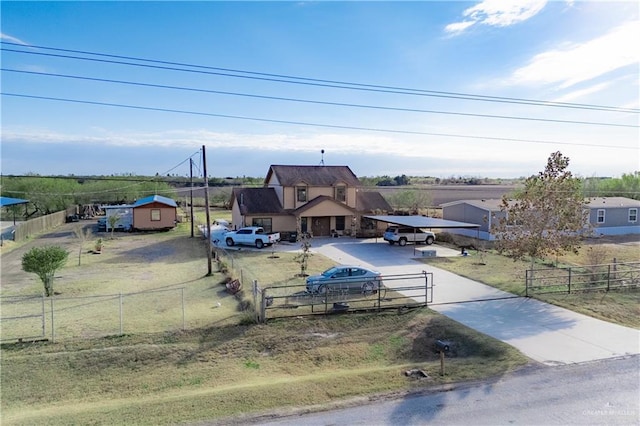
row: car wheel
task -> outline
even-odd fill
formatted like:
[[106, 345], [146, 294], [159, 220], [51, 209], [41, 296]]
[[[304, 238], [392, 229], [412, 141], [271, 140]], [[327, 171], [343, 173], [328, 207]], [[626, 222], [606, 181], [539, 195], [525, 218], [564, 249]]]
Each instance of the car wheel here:
[[401, 246], [405, 246], [407, 244], [407, 240], [405, 238], [401, 238], [399, 241], [399, 245]]
[[226, 245], [231, 247], [232, 246], [234, 245], [234, 242], [232, 238], [227, 238], [226, 241]]
[[326, 285], [322, 284], [318, 286], [317, 291], [318, 294], [326, 294], [327, 290]]
[[434, 238], [430, 236], [426, 239], [426, 244], [429, 245], [433, 244], [434, 240]]
[[362, 294], [365, 295], [369, 295], [373, 294], [374, 288], [375, 287], [373, 282], [369, 281], [370, 282], [365, 282], [362, 286]]
[[264, 244], [262, 240], [259, 239], [255, 241], [255, 244], [256, 248], [261, 249], [264, 247]]

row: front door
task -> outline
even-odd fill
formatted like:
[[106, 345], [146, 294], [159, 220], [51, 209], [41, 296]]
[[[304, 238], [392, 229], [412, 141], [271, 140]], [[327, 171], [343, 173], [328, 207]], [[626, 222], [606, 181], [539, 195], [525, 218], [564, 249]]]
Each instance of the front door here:
[[330, 236], [330, 217], [314, 217], [310, 220], [312, 221], [312, 225], [311, 229], [312, 235], [317, 237], [320, 236]]

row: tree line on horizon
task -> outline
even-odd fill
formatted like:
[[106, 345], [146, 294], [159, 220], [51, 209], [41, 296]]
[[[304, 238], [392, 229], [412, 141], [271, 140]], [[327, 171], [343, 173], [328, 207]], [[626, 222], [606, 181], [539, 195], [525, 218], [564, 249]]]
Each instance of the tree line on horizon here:
[[[176, 189], [191, 187], [191, 179], [177, 176], [138, 176], [132, 175], [110, 176], [50, 176], [28, 175], [26, 176], [3, 176], [1, 182], [1, 196], [30, 200], [31, 210], [28, 216], [45, 215], [77, 205], [96, 204], [125, 204], [150, 195], [162, 195], [171, 198], [176, 198]], [[579, 179], [584, 197], [605, 197], [620, 196], [640, 200], [640, 171], [624, 174], [619, 178], [585, 178]], [[521, 180], [512, 181], [455, 177], [445, 179], [428, 177], [411, 177], [403, 175], [392, 177], [388, 176], [366, 177], [359, 178], [365, 188], [391, 186], [402, 187], [434, 184], [438, 185], [457, 184], [479, 185], [500, 183], [517, 185]], [[263, 186], [264, 178], [245, 177], [210, 178], [208, 183], [209, 187]], [[23, 206], [8, 208], [21, 216], [24, 211]], [[202, 188], [203, 181], [194, 182], [194, 187]], [[226, 191], [223, 196], [229, 197]]]

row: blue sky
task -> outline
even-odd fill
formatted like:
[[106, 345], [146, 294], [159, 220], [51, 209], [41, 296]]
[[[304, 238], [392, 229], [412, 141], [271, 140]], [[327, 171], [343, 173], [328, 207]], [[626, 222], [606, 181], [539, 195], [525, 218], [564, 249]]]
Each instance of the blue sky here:
[[578, 176], [618, 176], [640, 170], [639, 113], [640, 20], [638, 2], [530, 1], [466, 2], [2, 2], [2, 174], [189, 174], [187, 158], [206, 145], [209, 176], [264, 176], [270, 164], [308, 164], [349, 165], [358, 176], [390, 175], [459, 176], [506, 178], [528, 176], [543, 170], [550, 153], [560, 151], [571, 159], [569, 169]]

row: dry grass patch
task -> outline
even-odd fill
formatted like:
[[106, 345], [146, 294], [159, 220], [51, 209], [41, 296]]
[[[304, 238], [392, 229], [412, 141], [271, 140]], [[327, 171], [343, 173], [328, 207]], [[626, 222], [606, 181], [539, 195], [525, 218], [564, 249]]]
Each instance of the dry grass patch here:
[[[325, 404], [346, 398], [375, 393], [403, 391], [455, 381], [503, 374], [527, 363], [527, 359], [510, 346], [480, 334], [424, 308], [404, 314], [350, 315], [327, 318], [311, 318], [272, 322], [268, 325], [211, 327], [186, 332], [127, 336], [61, 344], [27, 345], [5, 345], [2, 350], [2, 424], [164, 424], [220, 418], [290, 406]], [[438, 355], [432, 351], [434, 339], [447, 339], [456, 343], [448, 361], [447, 376], [440, 377]], [[404, 371], [419, 367], [430, 374], [430, 379], [418, 380], [405, 376]]]

